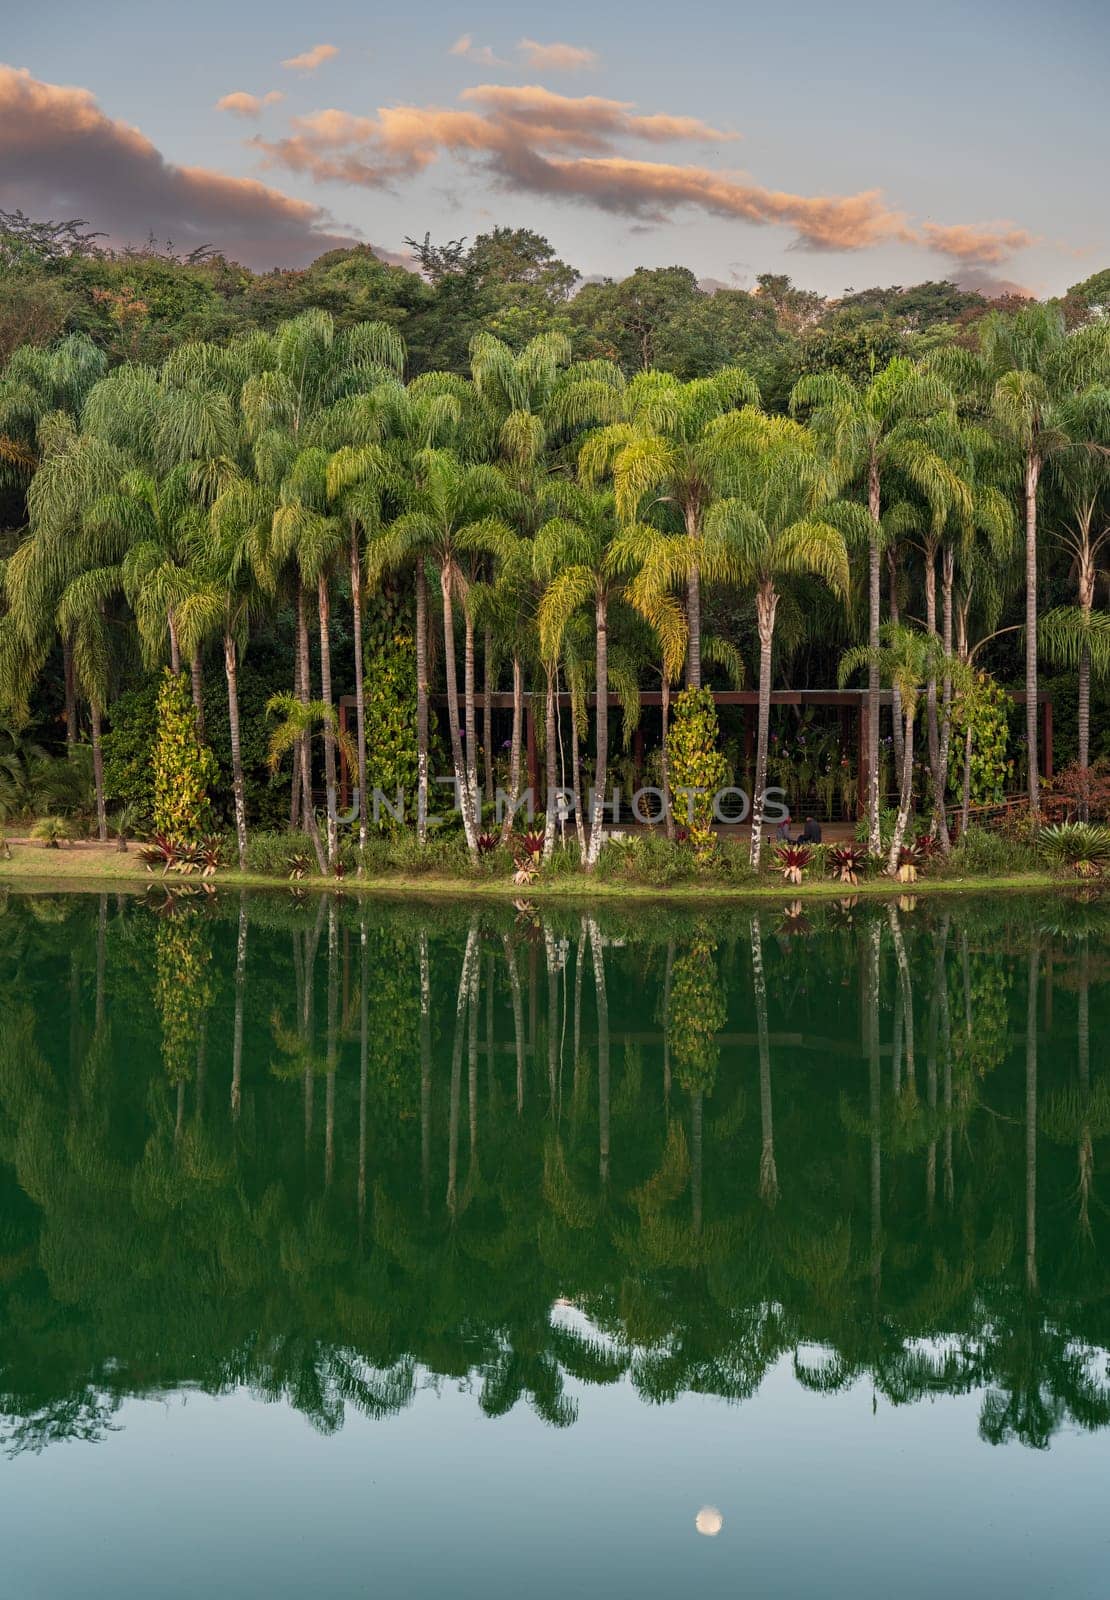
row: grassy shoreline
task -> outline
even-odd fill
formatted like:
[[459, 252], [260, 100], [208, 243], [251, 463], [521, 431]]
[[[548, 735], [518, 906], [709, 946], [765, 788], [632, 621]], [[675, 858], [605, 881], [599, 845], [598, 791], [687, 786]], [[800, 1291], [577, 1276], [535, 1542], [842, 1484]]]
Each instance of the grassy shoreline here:
[[[882, 876], [863, 880], [855, 888], [828, 878], [815, 878], [795, 887], [774, 876], [752, 883], [683, 882], [667, 886], [599, 881], [577, 874], [520, 887], [507, 878], [486, 879], [444, 874], [348, 876], [341, 880], [313, 875], [292, 883], [288, 877], [224, 869], [208, 882], [219, 888], [332, 890], [340, 886], [344, 892], [382, 896], [475, 898], [501, 900], [641, 900], [742, 902], [750, 900], [880, 898], [1040, 891], [1065, 888], [1060, 878], [1044, 871], [997, 876], [925, 877], [912, 884], [900, 884]], [[133, 852], [17, 846], [11, 860], [0, 861], [0, 887], [33, 891], [106, 889], [140, 891], [165, 881], [169, 885], [197, 884], [202, 880], [171, 874], [163, 881], [159, 873], [149, 874]]]

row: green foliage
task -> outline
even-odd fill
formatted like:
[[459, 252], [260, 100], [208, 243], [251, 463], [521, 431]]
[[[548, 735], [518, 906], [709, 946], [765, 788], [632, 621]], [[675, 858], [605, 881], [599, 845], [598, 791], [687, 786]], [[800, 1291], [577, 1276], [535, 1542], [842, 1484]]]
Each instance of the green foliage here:
[[1027, 841], [1011, 838], [998, 830], [971, 826], [956, 842], [947, 860], [940, 858], [931, 863], [931, 868], [937, 875], [998, 877], [1034, 870], [1037, 865], [1037, 856]]
[[723, 1027], [726, 1016], [725, 996], [716, 964], [716, 945], [702, 929], [698, 936], [674, 962], [666, 1020], [677, 1080], [688, 1092], [711, 1093], [715, 1082], [720, 1052], [717, 1036]]
[[1069, 872], [1080, 878], [1101, 877], [1110, 863], [1110, 827], [1102, 824], [1070, 822], [1042, 828], [1037, 835], [1036, 844], [1042, 859], [1055, 869]]
[[[414, 816], [417, 775], [415, 645], [411, 636], [399, 631], [367, 656], [365, 673], [368, 807], [375, 787], [393, 804], [399, 789], [405, 796], [405, 816]], [[383, 805], [379, 825], [386, 832], [398, 826]]]
[[1007, 779], [1012, 775], [1013, 763], [1007, 757], [1009, 718], [1012, 704], [1002, 688], [986, 672], [977, 674], [974, 685], [954, 701], [952, 716], [952, 739], [949, 772], [949, 788], [952, 793], [962, 793], [963, 777], [963, 753], [967, 729], [970, 724], [972, 736], [970, 783], [971, 805], [997, 805], [1004, 797]]
[[193, 1076], [198, 1048], [214, 992], [210, 975], [211, 965], [202, 921], [196, 913], [188, 910], [160, 919], [155, 930], [154, 999], [161, 1023], [163, 1063], [168, 1081], [177, 1085]]
[[712, 805], [713, 795], [729, 781], [727, 765], [719, 748], [719, 725], [711, 690], [687, 688], [674, 701], [668, 744], [671, 784], [675, 799], [676, 818], [689, 832], [694, 851], [700, 856], [711, 855], [715, 847]]
[[260, 876], [284, 878], [288, 876], [295, 858], [306, 857], [315, 864], [314, 848], [310, 836], [306, 833], [288, 830], [281, 832], [252, 830], [248, 837], [247, 848], [247, 870]]
[[214, 830], [209, 792], [218, 775], [217, 763], [209, 748], [199, 738], [187, 677], [173, 673], [166, 668], [156, 702], [156, 735], [152, 758], [153, 788], [152, 818], [155, 831], [184, 843], [195, 844]]
[[61, 843], [68, 843], [77, 836], [78, 830], [71, 818], [55, 815], [43, 817], [36, 821], [31, 831], [32, 837], [40, 841], [48, 848], [58, 848]]

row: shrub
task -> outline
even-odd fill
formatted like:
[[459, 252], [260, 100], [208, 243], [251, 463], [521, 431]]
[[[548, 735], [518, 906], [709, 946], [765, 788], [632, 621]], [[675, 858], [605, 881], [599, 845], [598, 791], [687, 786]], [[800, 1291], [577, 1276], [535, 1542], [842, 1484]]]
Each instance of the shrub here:
[[257, 832], [249, 835], [247, 850], [247, 871], [273, 877], [288, 877], [293, 856], [306, 856], [315, 871], [315, 857], [311, 838], [305, 833], [286, 831], [282, 832]]
[[70, 818], [53, 815], [44, 817], [35, 823], [32, 829], [32, 837], [41, 841], [46, 848], [58, 848], [61, 843], [69, 843], [76, 835], [76, 827]]
[[856, 885], [860, 874], [866, 870], [867, 854], [865, 846], [858, 844], [845, 844], [833, 847], [829, 850], [828, 863], [837, 879], [844, 884]]
[[157, 734], [153, 752], [153, 824], [156, 831], [183, 843], [196, 844], [212, 831], [213, 821], [208, 791], [218, 776], [218, 768], [213, 754], [197, 735], [195, 713], [185, 676], [165, 669], [156, 707]]
[[1035, 852], [1027, 840], [1009, 838], [1004, 832], [973, 825], [955, 842], [948, 858], [938, 858], [932, 868], [939, 876], [959, 876], [966, 875], [1002, 876], [1033, 869], [1037, 863]]
[[796, 886], [801, 884], [804, 871], [812, 863], [813, 853], [809, 846], [798, 844], [785, 844], [777, 847], [774, 852], [775, 860], [786, 881]]

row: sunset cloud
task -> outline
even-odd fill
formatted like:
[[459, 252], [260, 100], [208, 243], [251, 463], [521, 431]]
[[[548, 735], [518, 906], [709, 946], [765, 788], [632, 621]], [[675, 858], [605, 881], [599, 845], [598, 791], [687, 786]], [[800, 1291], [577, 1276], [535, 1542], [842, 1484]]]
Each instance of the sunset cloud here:
[[325, 250], [356, 242], [351, 236], [331, 231], [331, 220], [322, 207], [289, 196], [256, 180], [230, 177], [204, 168], [178, 166], [168, 161], [138, 129], [106, 116], [89, 90], [37, 81], [29, 72], [0, 64], [0, 207], [42, 217], [83, 217], [118, 246], [144, 243], [151, 234], [185, 252], [207, 244], [250, 266], [305, 265]]
[[663, 224], [690, 210], [762, 226], [782, 226], [792, 230], [794, 248], [854, 252], [890, 242], [920, 246], [967, 269], [996, 266], [1036, 241], [1031, 233], [1010, 223], [962, 224], [915, 223], [873, 186], [853, 194], [805, 195], [765, 186], [743, 172], [690, 163], [644, 160], [627, 146], [727, 143], [739, 136], [690, 116], [639, 113], [632, 102], [597, 96], [567, 96], [541, 86], [484, 83], [463, 90], [457, 108], [407, 105], [380, 108], [367, 117], [330, 109], [293, 119], [289, 136], [279, 140], [252, 139], [268, 161], [317, 180], [386, 189], [422, 173], [444, 156], [475, 164], [500, 189], [581, 203], [643, 223]]
[[472, 35], [465, 33], [458, 38], [450, 48], [449, 53], [462, 58], [476, 65], [498, 67], [511, 65], [509, 62], [497, 56], [489, 45], [478, 46], [474, 44]]
[[263, 108], [282, 101], [284, 97], [283, 92], [274, 90], [260, 96], [243, 91], [235, 91], [224, 96], [216, 102], [216, 109], [226, 111], [245, 118], [257, 117]]
[[564, 71], [571, 72], [596, 68], [599, 58], [593, 49], [562, 43], [543, 44], [527, 37], [518, 42], [517, 51], [527, 66], [537, 71]]
[[282, 61], [281, 65], [287, 69], [309, 73], [314, 71], [325, 62], [339, 55], [338, 47], [325, 43], [316, 45], [304, 52]]
[[997, 223], [978, 225], [940, 225], [926, 221], [921, 228], [922, 240], [931, 248], [958, 261], [985, 266], [997, 265], [1010, 259], [1015, 253], [1036, 243], [1036, 237], [1028, 231], [1008, 223]]

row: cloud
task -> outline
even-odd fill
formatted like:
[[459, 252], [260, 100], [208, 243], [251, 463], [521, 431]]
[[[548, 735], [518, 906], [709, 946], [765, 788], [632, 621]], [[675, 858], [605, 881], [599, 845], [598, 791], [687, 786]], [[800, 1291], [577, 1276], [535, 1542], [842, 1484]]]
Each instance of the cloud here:
[[497, 56], [489, 45], [478, 46], [473, 43], [472, 35], [464, 32], [450, 48], [449, 53], [460, 57], [474, 64], [492, 67], [509, 66], [511, 63]]
[[528, 38], [522, 38], [517, 44], [517, 51], [527, 66], [537, 71], [563, 71], [570, 72], [596, 68], [599, 63], [597, 53], [591, 49], [562, 43], [543, 44]]
[[303, 72], [313, 72], [325, 62], [338, 56], [339, 52], [336, 46], [324, 43], [314, 46], [305, 52], [282, 61], [281, 65], [287, 69]]
[[284, 93], [274, 90], [259, 96], [243, 91], [235, 91], [224, 96], [216, 102], [216, 109], [226, 111], [245, 118], [253, 118], [258, 116], [264, 107], [280, 102], [284, 99]]
[[958, 261], [988, 266], [999, 264], [1009, 259], [1017, 252], [1037, 242], [1036, 237], [1028, 231], [1009, 223], [940, 225], [926, 221], [921, 228], [922, 240], [931, 248]]
[[0, 64], [0, 208], [23, 210], [36, 217], [83, 217], [116, 245], [143, 244], [151, 234], [185, 252], [207, 244], [252, 267], [302, 266], [329, 249], [356, 243], [350, 232], [334, 232], [329, 214], [317, 205], [293, 198], [257, 180], [231, 177], [201, 167], [182, 167], [169, 162], [139, 130], [107, 116], [87, 89], [43, 83], [24, 71]]
[[[355, 115], [332, 108], [293, 119], [287, 138], [251, 140], [269, 162], [315, 179], [385, 189], [421, 174], [445, 155], [474, 164], [502, 190], [552, 197], [659, 225], [691, 210], [747, 223], [791, 228], [794, 248], [853, 252], [888, 242], [916, 245], [968, 267], [997, 265], [1034, 242], [1034, 236], [1013, 224], [916, 224], [874, 187], [853, 194], [805, 195], [764, 186], [744, 172], [718, 170], [699, 164], [643, 160], [621, 146], [725, 143], [739, 137], [694, 117], [637, 113], [633, 103], [597, 96], [566, 96], [537, 85], [480, 84], [463, 90], [458, 107], [404, 105], [379, 108], [374, 115]], [[455, 50], [472, 48], [466, 34]]]

